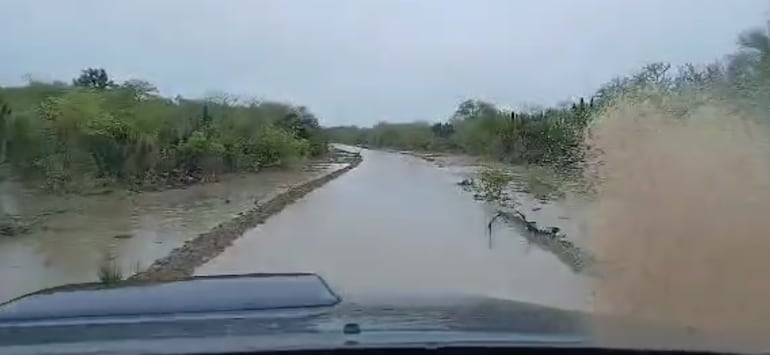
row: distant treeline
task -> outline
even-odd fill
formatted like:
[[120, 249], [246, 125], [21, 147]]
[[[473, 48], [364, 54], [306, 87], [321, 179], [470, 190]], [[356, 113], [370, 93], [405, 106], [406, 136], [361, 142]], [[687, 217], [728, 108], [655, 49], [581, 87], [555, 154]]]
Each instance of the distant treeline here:
[[[688, 64], [675, 68], [666, 63], [651, 63], [632, 75], [616, 78], [601, 87], [589, 98], [582, 98], [570, 104], [525, 112], [514, 112], [501, 109], [490, 103], [479, 100], [467, 100], [461, 103], [452, 116], [434, 124], [426, 122], [396, 123], [381, 122], [372, 127], [341, 126], [326, 128], [330, 140], [344, 143], [386, 148], [438, 151], [452, 151], [485, 156], [511, 163], [549, 165], [559, 168], [576, 167], [583, 158], [586, 132], [592, 121], [601, 115], [602, 110], [620, 99], [643, 100], [658, 100], [677, 97], [677, 102], [692, 102], [700, 100], [719, 100], [740, 109], [751, 110], [765, 118], [770, 110], [770, 39], [766, 29], [753, 29], [741, 34], [738, 40], [739, 51], [707, 65]], [[686, 114], [689, 106], [683, 105], [677, 114]]]
[[403, 123], [379, 123], [371, 128], [343, 127], [331, 127], [326, 130], [332, 140], [353, 144], [414, 150], [427, 150], [454, 151], [487, 156], [514, 163], [528, 162], [537, 163], [549, 162], [563, 164], [568, 164], [577, 156], [575, 153], [583, 139], [580, 133], [584, 128], [592, 106], [584, 101], [567, 109], [551, 110], [540, 113], [526, 113], [506, 112], [485, 101], [469, 100], [460, 104], [456, 111], [448, 121], [432, 124], [425, 122]]
[[217, 173], [237, 171], [256, 171], [264, 167], [281, 165], [310, 156], [324, 154], [327, 146], [316, 117], [304, 107], [275, 102], [254, 101], [244, 102], [225, 95], [204, 99], [166, 98], [158, 95], [156, 88], [146, 81], [132, 80], [116, 85], [103, 68], [88, 68], [70, 84], [61, 82], [47, 83], [31, 81], [25, 86], [0, 88], [0, 160], [19, 174], [39, 179], [52, 190], [78, 191], [95, 185], [119, 182], [134, 184], [184, 184], [204, 180]]

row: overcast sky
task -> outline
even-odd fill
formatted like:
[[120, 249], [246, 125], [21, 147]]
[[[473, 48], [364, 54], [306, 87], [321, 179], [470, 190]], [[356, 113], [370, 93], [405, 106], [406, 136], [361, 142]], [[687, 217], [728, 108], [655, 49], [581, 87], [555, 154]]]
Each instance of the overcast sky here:
[[600, 84], [652, 61], [708, 62], [735, 49], [735, 37], [746, 28], [763, 25], [770, 9], [770, 1], [750, 0], [537, 0], [461, 1], [439, 0], [366, 1], [308, 0], [241, 1], [151, 0], [112, 1], [106, 0], [0, 0], [0, 85], [22, 84], [25, 73], [44, 80], [69, 80], [86, 66], [104, 67], [117, 81], [138, 77], [155, 83], [165, 95], [201, 96], [214, 90], [308, 105], [326, 125], [347, 124], [369, 125], [378, 121], [437, 120], [447, 117], [463, 98], [481, 98], [512, 107], [524, 104], [552, 104], [578, 95], [590, 95]]

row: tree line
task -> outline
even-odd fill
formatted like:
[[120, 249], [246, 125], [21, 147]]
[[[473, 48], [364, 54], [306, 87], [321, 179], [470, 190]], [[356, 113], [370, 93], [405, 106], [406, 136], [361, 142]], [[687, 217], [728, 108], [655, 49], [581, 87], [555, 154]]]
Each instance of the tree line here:
[[26, 86], [0, 88], [0, 164], [10, 166], [14, 172], [32, 178], [38, 178], [53, 191], [79, 191], [88, 187], [114, 183], [146, 185], [165, 184], [186, 184], [201, 181], [223, 172], [257, 171], [266, 167], [284, 165], [303, 158], [325, 154], [327, 145], [316, 117], [305, 107], [270, 101], [245, 101], [225, 95], [203, 99], [169, 98], [160, 96], [157, 89], [145, 80], [130, 80], [117, 85], [102, 68], [87, 68], [71, 84], [60, 82], [47, 83], [30, 80]]
[[739, 49], [721, 59], [705, 65], [688, 64], [674, 68], [669, 64], [661, 62], [648, 64], [632, 75], [618, 77], [603, 85], [591, 96], [566, 105], [526, 111], [508, 111], [482, 100], [467, 100], [462, 102], [451, 116], [433, 124], [427, 122], [395, 123], [381, 122], [371, 127], [341, 126], [326, 128], [328, 135], [334, 141], [377, 148], [388, 148], [429, 151], [449, 151], [485, 156], [510, 163], [554, 166], [561, 169], [578, 168], [586, 152], [585, 137], [592, 121], [601, 115], [602, 110], [619, 100], [664, 100], [674, 98], [681, 100], [669, 100], [683, 103], [676, 114], [685, 115], [694, 102], [716, 100], [764, 117], [770, 112], [770, 39], [767, 28], [755, 28], [742, 33], [737, 40]]

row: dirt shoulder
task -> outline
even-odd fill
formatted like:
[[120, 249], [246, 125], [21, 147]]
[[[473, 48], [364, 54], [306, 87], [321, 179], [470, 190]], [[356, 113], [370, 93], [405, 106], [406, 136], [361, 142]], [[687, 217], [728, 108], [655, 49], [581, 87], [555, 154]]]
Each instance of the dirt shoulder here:
[[130, 277], [129, 280], [172, 280], [184, 278], [191, 276], [196, 268], [217, 256], [228, 247], [247, 230], [265, 222], [269, 217], [278, 213], [284, 208], [305, 195], [357, 166], [361, 161], [360, 155], [348, 155], [346, 166], [342, 168], [300, 184], [291, 187], [258, 204], [253, 208], [240, 214], [235, 218], [220, 224], [212, 229], [187, 242], [182, 246], [171, 251], [169, 255], [156, 261], [148, 268]]

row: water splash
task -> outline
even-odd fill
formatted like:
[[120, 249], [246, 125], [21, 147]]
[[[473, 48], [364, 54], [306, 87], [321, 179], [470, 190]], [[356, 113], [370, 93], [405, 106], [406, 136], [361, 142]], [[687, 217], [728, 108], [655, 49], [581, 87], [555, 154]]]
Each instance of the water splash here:
[[766, 280], [770, 265], [770, 224], [766, 221], [770, 207], [770, 159], [767, 130], [758, 118], [740, 112], [726, 104], [714, 102], [696, 104], [669, 96], [657, 101], [620, 101], [605, 111], [592, 131], [591, 145], [594, 158], [589, 165], [591, 180], [599, 182], [590, 225], [590, 239], [597, 256], [609, 271], [596, 285], [595, 306], [597, 311], [688, 326], [692, 329], [742, 335], [742, 339], [760, 340], [770, 328], [770, 284]]

